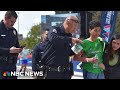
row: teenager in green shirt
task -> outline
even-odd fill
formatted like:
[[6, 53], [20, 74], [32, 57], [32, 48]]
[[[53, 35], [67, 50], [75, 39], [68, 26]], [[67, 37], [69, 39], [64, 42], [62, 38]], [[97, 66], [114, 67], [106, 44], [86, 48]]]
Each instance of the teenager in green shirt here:
[[[89, 27], [90, 37], [84, 40], [83, 39], [83, 44], [79, 44], [83, 47], [82, 53], [83, 52], [83, 55], [82, 56], [78, 55], [81, 54], [81, 52], [77, 55], [75, 57], [79, 58], [77, 59], [83, 62], [82, 67], [83, 71], [83, 75], [84, 79], [104, 79], [104, 75], [103, 71], [105, 68], [103, 63], [102, 63], [103, 61], [102, 56], [103, 58], [103, 53], [105, 44], [104, 44], [103, 40], [99, 37], [101, 32], [101, 26], [100, 22], [96, 21], [91, 21], [89, 25]], [[97, 57], [94, 56], [97, 55]], [[96, 67], [93, 66], [96, 65]]]

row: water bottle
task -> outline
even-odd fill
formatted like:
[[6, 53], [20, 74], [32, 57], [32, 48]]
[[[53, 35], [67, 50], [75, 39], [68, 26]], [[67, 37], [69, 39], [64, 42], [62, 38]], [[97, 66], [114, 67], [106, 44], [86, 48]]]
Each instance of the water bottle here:
[[[98, 63], [94, 63], [93, 66], [93, 68], [98, 68]], [[98, 59], [98, 54], [94, 54], [96, 55], [93, 57]]]

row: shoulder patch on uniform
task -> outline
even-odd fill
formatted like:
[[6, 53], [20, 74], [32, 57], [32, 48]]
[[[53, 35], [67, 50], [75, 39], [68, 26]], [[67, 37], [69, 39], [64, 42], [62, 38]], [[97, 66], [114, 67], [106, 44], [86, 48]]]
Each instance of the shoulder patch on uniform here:
[[54, 31], [52, 32], [57, 33], [57, 30], [55, 29], [52, 30]]
[[13, 33], [16, 37], [17, 34], [15, 30], [13, 30]]

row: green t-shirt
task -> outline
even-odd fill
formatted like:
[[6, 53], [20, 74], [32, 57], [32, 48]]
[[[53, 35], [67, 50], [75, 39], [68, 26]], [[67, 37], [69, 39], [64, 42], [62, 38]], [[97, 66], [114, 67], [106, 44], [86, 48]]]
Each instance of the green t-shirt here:
[[[102, 56], [103, 56], [103, 52], [104, 44], [102, 40], [101, 42], [99, 38], [97, 38], [96, 41], [92, 42], [86, 39], [82, 42], [84, 43], [80, 45], [83, 47], [84, 54], [89, 58], [91, 58], [95, 56], [95, 54], [98, 54], [98, 60], [99, 60], [98, 64], [102, 62], [103, 61]], [[102, 69], [98, 67], [99, 68], [93, 68], [93, 63], [89, 62], [83, 62], [83, 63], [82, 67], [83, 65], [83, 69], [88, 70], [86, 71], [91, 72], [97, 74], [101, 72], [102, 71], [104, 71]]]

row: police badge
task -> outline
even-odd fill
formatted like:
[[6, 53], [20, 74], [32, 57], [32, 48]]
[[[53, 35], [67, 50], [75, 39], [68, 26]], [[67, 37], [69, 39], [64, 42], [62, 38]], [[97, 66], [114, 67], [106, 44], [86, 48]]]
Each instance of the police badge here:
[[13, 33], [16, 37], [16, 32], [17, 31], [13, 30]]
[[55, 29], [52, 30], [54, 31], [52, 32], [57, 33], [57, 30]]

